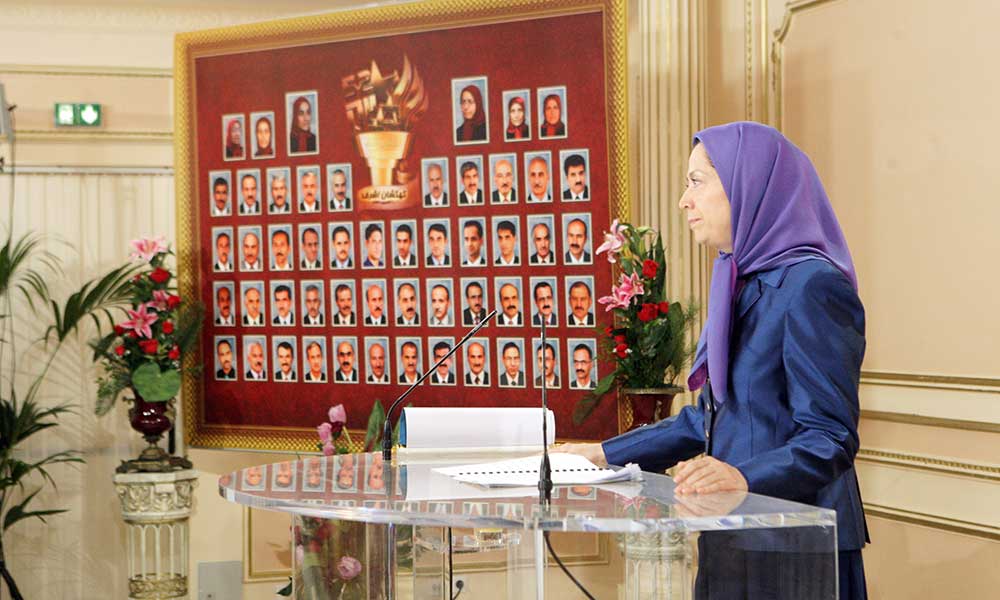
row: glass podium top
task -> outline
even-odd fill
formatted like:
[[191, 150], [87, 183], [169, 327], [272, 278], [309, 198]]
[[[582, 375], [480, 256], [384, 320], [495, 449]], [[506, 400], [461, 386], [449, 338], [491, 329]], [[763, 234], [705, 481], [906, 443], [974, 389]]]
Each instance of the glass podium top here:
[[673, 479], [664, 475], [644, 473], [644, 481], [591, 486], [557, 486], [553, 490], [551, 507], [540, 508], [537, 488], [486, 488], [458, 482], [433, 470], [437, 467], [486, 462], [509, 456], [471, 457], [453, 453], [426, 458], [397, 456], [392, 465], [384, 464], [380, 453], [306, 457], [300, 460], [250, 467], [219, 477], [220, 496], [242, 505], [315, 517], [359, 522], [465, 528], [539, 529], [543, 530], [639, 533], [647, 532], [702, 531], [812, 527], [835, 528], [835, 511], [754, 494], [733, 493], [675, 496]]

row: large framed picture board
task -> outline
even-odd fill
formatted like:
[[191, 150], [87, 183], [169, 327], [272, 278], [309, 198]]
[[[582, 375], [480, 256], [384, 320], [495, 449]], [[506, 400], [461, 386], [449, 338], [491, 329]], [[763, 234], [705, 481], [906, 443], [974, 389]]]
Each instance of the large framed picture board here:
[[[410, 3], [183, 34], [176, 38], [176, 154], [180, 291], [205, 303], [207, 314], [198, 351], [186, 359], [203, 364], [203, 376], [184, 380], [185, 436], [195, 446], [296, 450], [315, 449], [315, 427], [332, 404], [345, 404], [349, 430], [363, 430], [374, 399], [387, 405], [493, 307], [501, 314], [407, 399], [418, 406], [538, 406], [543, 372], [560, 439], [598, 439], [619, 433], [619, 406], [607, 400], [579, 427], [570, 419], [574, 405], [611, 366], [598, 353], [598, 341], [610, 320], [596, 300], [612, 289], [613, 265], [594, 253], [612, 219], [627, 215], [629, 198], [624, 1], [566, 1]], [[548, 348], [540, 348], [540, 319], [547, 319]]]

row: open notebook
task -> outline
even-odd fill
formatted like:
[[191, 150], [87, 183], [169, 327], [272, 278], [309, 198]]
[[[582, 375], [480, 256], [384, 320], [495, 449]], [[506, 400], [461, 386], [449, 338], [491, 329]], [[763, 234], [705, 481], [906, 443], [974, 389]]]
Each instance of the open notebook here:
[[[539, 477], [540, 455], [516, 459], [452, 467], [438, 467], [435, 471], [449, 476], [458, 481], [488, 487], [533, 487], [537, 485]], [[641, 481], [642, 477], [640, 467], [631, 463], [618, 470], [598, 467], [582, 456], [564, 453], [550, 453], [553, 485], [584, 485], [628, 481]]]

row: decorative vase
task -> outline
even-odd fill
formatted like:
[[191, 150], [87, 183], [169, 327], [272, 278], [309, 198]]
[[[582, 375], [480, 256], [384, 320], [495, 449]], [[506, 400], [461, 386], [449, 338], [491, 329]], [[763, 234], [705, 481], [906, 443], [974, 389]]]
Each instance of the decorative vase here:
[[653, 423], [670, 414], [672, 401], [677, 394], [684, 392], [683, 388], [676, 386], [666, 386], [653, 388], [623, 388], [622, 393], [632, 407], [632, 422], [628, 429], [630, 430]]
[[125, 401], [133, 403], [128, 412], [130, 426], [142, 435], [149, 444], [136, 459], [125, 461], [115, 470], [119, 473], [150, 472], [166, 472], [192, 468], [192, 463], [185, 458], [171, 455], [157, 445], [162, 436], [172, 428], [176, 412], [174, 408], [175, 399], [159, 402], [150, 402], [143, 399], [133, 387], [132, 392], [134, 397]]

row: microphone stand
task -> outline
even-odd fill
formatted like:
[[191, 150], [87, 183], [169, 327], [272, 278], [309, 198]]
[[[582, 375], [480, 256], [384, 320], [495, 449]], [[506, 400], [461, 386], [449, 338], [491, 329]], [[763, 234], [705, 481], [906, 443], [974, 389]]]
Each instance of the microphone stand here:
[[547, 450], [547, 375], [545, 365], [545, 357], [547, 340], [546, 335], [546, 327], [547, 317], [539, 312], [541, 327], [541, 343], [540, 347], [542, 358], [541, 372], [542, 388], [541, 392], [542, 402], [542, 409], [543, 453], [539, 470], [539, 502], [542, 507], [549, 507], [551, 503], [551, 494], [553, 486], [549, 456]]
[[385, 414], [382, 443], [382, 454], [384, 462], [391, 462], [392, 438], [391, 413], [405, 398], [425, 380], [442, 364], [454, 354], [465, 342], [482, 328], [499, 312], [495, 309], [488, 314], [471, 330], [443, 357], [439, 360], [390, 405]]

